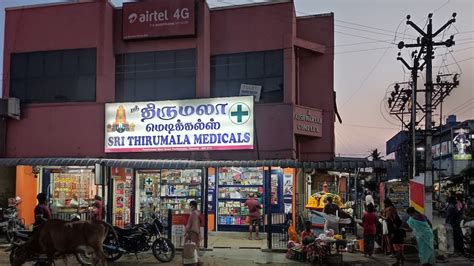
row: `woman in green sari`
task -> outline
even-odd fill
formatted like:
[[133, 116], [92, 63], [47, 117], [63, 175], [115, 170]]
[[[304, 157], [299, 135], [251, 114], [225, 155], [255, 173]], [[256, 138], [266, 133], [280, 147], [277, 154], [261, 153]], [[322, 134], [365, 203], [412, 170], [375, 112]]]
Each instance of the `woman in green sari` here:
[[436, 259], [435, 261], [434, 238], [431, 224], [426, 216], [422, 214], [417, 211], [412, 207], [407, 208], [407, 213], [410, 217], [407, 221], [408, 226], [413, 230], [416, 237], [417, 242], [418, 254], [422, 265], [435, 265]]

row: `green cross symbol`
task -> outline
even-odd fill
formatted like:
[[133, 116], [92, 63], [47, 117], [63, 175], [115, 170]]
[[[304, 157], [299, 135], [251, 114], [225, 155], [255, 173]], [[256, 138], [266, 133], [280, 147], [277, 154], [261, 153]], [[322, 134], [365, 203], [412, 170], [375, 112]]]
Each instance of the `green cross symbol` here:
[[145, 182], [147, 185], [151, 185], [152, 181], [153, 182], [151, 178], [147, 178], [145, 181]]
[[237, 121], [238, 123], [242, 123], [242, 117], [245, 116], [249, 116], [248, 111], [242, 111], [242, 105], [240, 104], [238, 105], [237, 106], [237, 111], [233, 112], [231, 112], [231, 116], [237, 116]]

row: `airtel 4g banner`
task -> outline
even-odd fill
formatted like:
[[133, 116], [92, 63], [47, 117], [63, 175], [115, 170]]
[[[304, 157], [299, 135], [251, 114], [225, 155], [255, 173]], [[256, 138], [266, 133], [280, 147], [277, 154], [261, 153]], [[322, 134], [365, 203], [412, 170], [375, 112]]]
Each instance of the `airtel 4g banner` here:
[[253, 149], [254, 133], [254, 112], [252, 96], [238, 97], [198, 99], [169, 101], [147, 102], [113, 103], [105, 104], [105, 152], [143, 152], [166, 151], [191, 151]]
[[160, 0], [158, 1], [127, 3], [123, 4], [123, 40], [147, 38], [176, 36], [191, 35], [195, 34], [195, 0]]

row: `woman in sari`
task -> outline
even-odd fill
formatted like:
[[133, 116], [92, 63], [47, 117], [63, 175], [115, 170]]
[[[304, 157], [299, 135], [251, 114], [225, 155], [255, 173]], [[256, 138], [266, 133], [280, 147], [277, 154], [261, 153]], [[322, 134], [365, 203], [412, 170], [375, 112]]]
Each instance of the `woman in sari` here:
[[434, 238], [431, 224], [426, 216], [417, 211], [412, 207], [407, 208], [407, 214], [409, 215], [409, 219], [407, 221], [408, 226], [412, 229], [416, 237], [419, 258], [422, 265], [435, 265], [435, 261]]

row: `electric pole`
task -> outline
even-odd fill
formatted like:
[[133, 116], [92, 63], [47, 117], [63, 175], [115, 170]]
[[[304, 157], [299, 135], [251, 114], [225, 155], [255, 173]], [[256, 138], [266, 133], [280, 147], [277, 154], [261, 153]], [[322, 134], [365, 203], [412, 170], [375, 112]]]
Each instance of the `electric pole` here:
[[[432, 219], [432, 204], [433, 182], [432, 149], [432, 130], [433, 92], [432, 69], [432, 61], [434, 57], [433, 48], [436, 46], [443, 46], [450, 47], [455, 44], [454, 40], [454, 36], [450, 36], [449, 40], [437, 42], [433, 39], [451, 24], [455, 22], [456, 13], [453, 13], [452, 18], [441, 27], [437, 31], [433, 33], [432, 17], [434, 15], [430, 13], [428, 16], [428, 23], [426, 32], [410, 20], [410, 15], [407, 16], [407, 25], [409, 25], [419, 33], [422, 37], [417, 39], [417, 43], [413, 44], [405, 44], [402, 40], [398, 45], [398, 49], [420, 47], [420, 54], [424, 52], [424, 64], [426, 64], [425, 100], [424, 110], [425, 116], [425, 145], [424, 149], [425, 155], [424, 179], [425, 189], [425, 196], [424, 207], [425, 215]], [[416, 120], [412, 120], [412, 125], [414, 128]], [[416, 135], [412, 135], [412, 138], [416, 138]], [[413, 144], [416, 140], [412, 140]]]
[[425, 64], [420, 65], [419, 61], [420, 61], [424, 47], [422, 46], [419, 51], [420, 52], [414, 51], [412, 54], [413, 62], [413, 66], [411, 66], [401, 57], [401, 53], [398, 54], [397, 60], [401, 61], [405, 66], [405, 67], [411, 71], [412, 81], [411, 85], [412, 89], [411, 94], [411, 120], [410, 127], [412, 136], [411, 137], [412, 141], [411, 145], [412, 157], [411, 161], [412, 163], [412, 167], [410, 173], [410, 177], [413, 178], [416, 176], [416, 130], [417, 120], [416, 115], [417, 93], [417, 87], [418, 71], [422, 71]]

